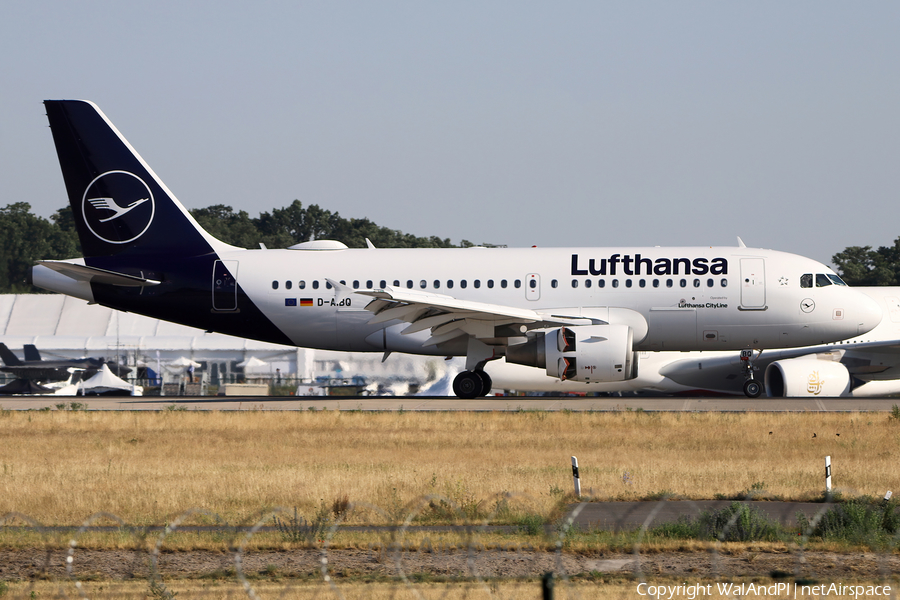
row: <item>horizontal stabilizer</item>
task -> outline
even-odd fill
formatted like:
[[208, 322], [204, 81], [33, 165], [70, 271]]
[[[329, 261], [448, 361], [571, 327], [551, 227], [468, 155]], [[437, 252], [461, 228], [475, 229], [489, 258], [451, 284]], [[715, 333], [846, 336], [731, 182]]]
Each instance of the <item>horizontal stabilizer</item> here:
[[131, 287], [143, 287], [159, 285], [160, 281], [115, 272], [70, 262], [45, 260], [37, 263], [52, 270], [56, 271], [77, 281], [81, 281]]

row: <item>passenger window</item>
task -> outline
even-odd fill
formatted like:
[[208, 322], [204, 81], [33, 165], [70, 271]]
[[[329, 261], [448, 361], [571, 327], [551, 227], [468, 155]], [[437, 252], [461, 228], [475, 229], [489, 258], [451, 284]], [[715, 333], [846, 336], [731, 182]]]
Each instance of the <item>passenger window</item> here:
[[352, 285], [353, 289], [358, 289], [360, 285], [358, 280], [354, 280]]
[[639, 287], [643, 288], [646, 286], [646, 282], [644, 279], [640, 279], [639, 282]]
[[412, 289], [414, 284], [412, 280], [407, 280], [406, 285], [406, 286], [408, 289]]
[[571, 283], [572, 288], [577, 288], [578, 286], [578, 281], [577, 279], [573, 279], [571, 282]]
[[521, 281], [517, 279], [514, 282], [514, 287], [517, 289], [521, 287]]
[[727, 279], [723, 278], [721, 281], [721, 287], [727, 287]]
[[302, 280], [298, 282], [298, 289], [305, 289], [306, 285], [304, 280]]
[[627, 288], [631, 288], [633, 284], [633, 281], [630, 279], [626, 279], [625, 281], [625, 285]]
[[615, 288], [619, 287], [619, 280], [617, 279], [613, 279], [612, 282], [612, 287]]
[[279, 287], [279, 283], [277, 280], [272, 282], [272, 288], [273, 290], [277, 290]]
[[494, 281], [491, 279], [490, 278], [487, 282], [487, 287], [489, 288], [493, 288], [494, 286]]
[[671, 279], [667, 279], [666, 282], [666, 287], [669, 288], [673, 287], [673, 280]]
[[440, 282], [439, 280], [435, 280], [434, 279], [433, 284], [434, 289], [439, 289], [440, 287]]
[[592, 283], [592, 282], [590, 279], [586, 279], [584, 283], [584, 284], [586, 288], [590, 288]]
[[427, 283], [425, 280], [421, 280], [420, 283], [420, 287], [421, 289], [425, 289], [427, 287]]
[[289, 280], [285, 282], [285, 289], [290, 290], [292, 287], [292, 281]]
[[654, 288], [658, 288], [660, 283], [658, 279], [654, 279], [652, 284]]
[[813, 287], [812, 284], [813, 278], [812, 274], [803, 274], [800, 278], [800, 288], [809, 288]]
[[680, 279], [680, 287], [685, 288], [683, 287], [687, 287], [687, 283], [686, 279]]
[[710, 277], [707, 281], [707, 287], [714, 287], [714, 280], [711, 278]]
[[816, 287], [824, 287], [829, 286], [834, 284], [827, 275], [823, 274], [816, 274]]
[[508, 285], [507, 280], [503, 279], [500, 283], [501, 288], [505, 289]]
[[599, 279], [597, 283], [598, 283], [598, 287], [603, 288], [605, 287], [605, 280], [603, 279]]
[[333, 287], [331, 283], [326, 281], [326, 289], [332, 289], [332, 287]]
[[461, 280], [460, 283], [460, 287], [464, 289], [467, 288], [467, 281], [465, 280]]
[[699, 288], [701, 285], [701, 281], [699, 278], [695, 278], [693, 282], [694, 287], [695, 287]]
[[556, 289], [558, 286], [558, 280], [554, 279], [552, 280], [551, 281], [551, 288], [552, 288]]
[[[374, 285], [373, 281], [371, 280], [367, 280], [366, 284], [366, 288], [369, 289], [373, 289]], [[384, 282], [382, 282], [382, 286], [380, 287], [384, 287]]]
[[536, 289], [537, 287], [537, 283], [536, 279], [532, 279], [529, 281], [529, 285], [531, 289]]
[[479, 289], [481, 285], [481, 284], [480, 280], [476, 279], [473, 283], [474, 288]]
[[454, 284], [453, 280], [448, 280], [446, 284], [446, 285], [448, 289], [452, 289], [454, 285]]
[[318, 280], [314, 280], [312, 283], [312, 288], [314, 289], [318, 289], [319, 287], [319, 282]]

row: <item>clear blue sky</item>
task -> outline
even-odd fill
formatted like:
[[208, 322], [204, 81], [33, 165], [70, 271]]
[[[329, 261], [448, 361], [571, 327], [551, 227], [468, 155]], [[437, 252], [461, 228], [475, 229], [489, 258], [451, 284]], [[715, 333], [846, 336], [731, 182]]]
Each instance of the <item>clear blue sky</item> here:
[[896, 2], [309, 2], [5, 1], [0, 5], [0, 206], [26, 200], [39, 215], [48, 216], [67, 202], [41, 100], [48, 98], [81, 98], [95, 101], [189, 209], [223, 203], [256, 215], [296, 200], [411, 233], [517, 246], [616, 245], [733, 245], [738, 234], [749, 245], [801, 253], [823, 261], [849, 245], [890, 245], [900, 234], [900, 4]]

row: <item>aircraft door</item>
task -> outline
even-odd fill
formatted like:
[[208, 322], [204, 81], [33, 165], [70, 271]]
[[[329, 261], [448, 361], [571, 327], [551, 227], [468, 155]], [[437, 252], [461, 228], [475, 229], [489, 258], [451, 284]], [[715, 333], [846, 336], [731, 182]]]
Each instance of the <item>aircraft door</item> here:
[[761, 310], [766, 308], [765, 271], [763, 258], [741, 258], [741, 308], [753, 310]]
[[230, 260], [227, 261], [215, 260], [212, 281], [212, 302], [213, 310], [220, 311], [233, 311], [237, 310], [237, 290], [236, 277], [238, 269], [238, 261]]
[[531, 301], [540, 300], [540, 274], [531, 273], [526, 276], [526, 298]]

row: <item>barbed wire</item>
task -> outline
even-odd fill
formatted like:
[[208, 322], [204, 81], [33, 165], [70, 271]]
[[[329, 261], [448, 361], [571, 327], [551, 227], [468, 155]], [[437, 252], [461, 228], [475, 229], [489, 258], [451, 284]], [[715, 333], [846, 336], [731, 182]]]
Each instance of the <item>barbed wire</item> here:
[[[671, 495], [639, 506], [649, 512], [635, 528], [635, 509], [625, 510], [615, 503], [578, 502], [568, 505], [564, 514], [550, 522], [509, 524], [510, 514], [538, 514], [538, 502], [529, 495], [504, 492], [494, 497], [489, 511], [474, 518], [454, 500], [437, 494], [423, 496], [401, 509], [349, 502], [325, 520], [321, 512], [308, 519], [284, 508], [266, 510], [254, 522], [239, 526], [229, 525], [217, 513], [200, 507], [183, 511], [161, 529], [129, 525], [116, 515], [101, 511], [89, 516], [78, 528], [47, 527], [25, 513], [11, 512], [0, 517], [2, 529], [36, 533], [43, 543], [36, 547], [0, 549], [0, 581], [25, 580], [32, 582], [23, 597], [31, 597], [36, 580], [59, 577], [59, 597], [89, 598], [84, 580], [146, 578], [150, 597], [172, 600], [177, 594], [168, 587], [164, 575], [176, 569], [193, 577], [207, 574], [213, 566], [251, 600], [262, 598], [255, 586], [269, 570], [283, 577], [281, 597], [294, 585], [316, 582], [325, 596], [345, 599], [344, 589], [366, 578], [387, 581], [421, 599], [424, 578], [432, 591], [436, 582], [443, 585], [443, 598], [460, 585], [489, 598], [513, 598], [526, 587], [533, 597], [536, 579], [551, 571], [561, 597], [582, 598], [587, 582], [619, 577], [650, 585], [655, 579], [671, 577], [724, 581], [748, 576], [797, 581], [851, 579], [887, 582], [900, 578], [900, 528], [863, 551], [853, 550], [854, 569], [834, 568], [843, 553], [807, 549], [812, 536], [840, 503], [822, 502], [812, 515], [799, 518], [792, 539], [768, 552], [749, 542], [750, 553], [770, 555], [771, 561], [735, 563], [735, 548], [726, 544], [738, 532], [747, 533], [747, 511], [736, 509], [722, 517], [713, 539], [700, 539], [686, 551], [645, 550], [649, 537], [660, 538], [656, 528], [664, 524], [687, 523], [709, 513], [708, 504]], [[184, 552], [164, 552], [166, 541], [177, 532], [217, 533], [230, 549], [224, 556], [214, 551], [198, 550], [214, 557], [191, 566], [178, 559]], [[579, 533], [588, 536], [603, 531], [632, 532], [628, 548], [592, 552], [589, 538], [573, 551]], [[80, 541], [86, 533], [118, 532], [127, 537], [126, 551], [85, 548]], [[262, 532], [284, 536], [286, 550], [250, 550], [253, 539]], [[343, 545], [334, 538], [348, 531], [373, 533], [378, 541], [362, 548]], [[679, 519], [660, 521], [660, 515], [674, 502], [690, 508]], [[427, 513], [440, 512], [451, 525], [421, 525]], [[761, 491], [755, 490], [736, 503], [750, 510]], [[191, 525], [197, 518], [215, 521], [216, 525]], [[676, 568], [670, 564], [687, 555], [686, 564]], [[605, 511], [609, 518], [598, 521], [595, 514]], [[484, 541], [482, 537], [497, 534], [501, 539]], [[219, 596], [222, 590], [194, 594]], [[507, 543], [501, 538], [512, 533], [514, 539]], [[898, 597], [895, 584], [889, 598]]]

